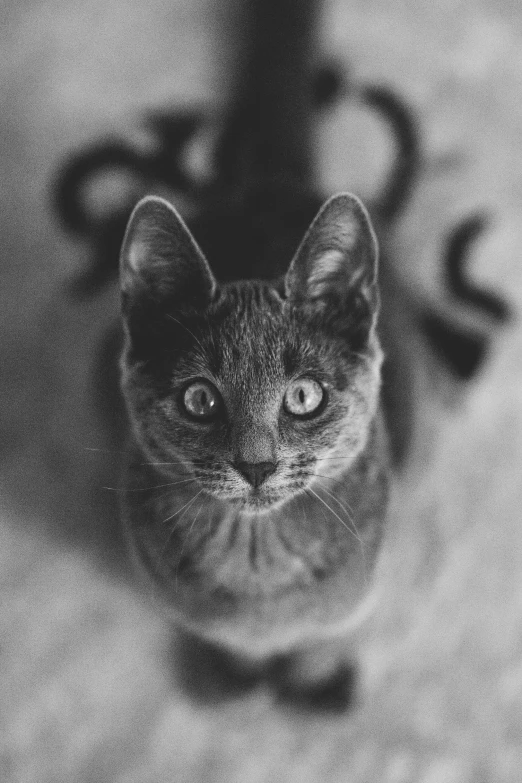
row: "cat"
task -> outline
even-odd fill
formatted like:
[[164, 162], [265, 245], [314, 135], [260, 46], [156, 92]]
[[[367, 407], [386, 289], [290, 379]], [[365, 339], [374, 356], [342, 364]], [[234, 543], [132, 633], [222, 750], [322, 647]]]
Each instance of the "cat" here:
[[[307, 648], [346, 633], [371, 598], [374, 570], [385, 525], [389, 477], [389, 451], [380, 400], [382, 354], [378, 334], [377, 242], [367, 210], [354, 195], [340, 194], [329, 199], [312, 222], [282, 281], [252, 280], [217, 283], [204, 256], [180, 216], [169, 203], [155, 196], [141, 200], [130, 218], [121, 252], [122, 309], [126, 341], [121, 362], [122, 386], [132, 432], [126, 460], [122, 512], [128, 539], [137, 561], [154, 586], [155, 593], [181, 628], [228, 650], [253, 667], [292, 653], [302, 673]], [[306, 690], [337, 675], [345, 661], [335, 656], [327, 672], [316, 665], [299, 687]], [[292, 679], [286, 666], [283, 684], [287, 688]]]

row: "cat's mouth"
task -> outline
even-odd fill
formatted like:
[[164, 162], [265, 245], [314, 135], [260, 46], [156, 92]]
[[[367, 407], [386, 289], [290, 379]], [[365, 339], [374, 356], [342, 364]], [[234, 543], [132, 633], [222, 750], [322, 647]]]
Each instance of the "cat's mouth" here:
[[222, 495], [220, 492], [217, 497], [240, 508], [245, 511], [259, 512], [264, 510], [267, 511], [291, 498], [292, 492], [265, 488], [253, 488], [241, 493], [228, 494]]
[[253, 488], [242, 493], [226, 499], [239, 507], [244, 511], [255, 513], [272, 510], [290, 501], [302, 492], [304, 488], [304, 482], [293, 482], [289, 486]]
[[259, 512], [265, 510], [267, 511], [289, 500], [301, 491], [305, 483], [301, 477], [298, 481], [294, 476], [288, 483], [279, 480], [273, 483], [269, 481], [258, 486], [247, 486], [245, 481], [241, 487], [241, 482], [217, 482], [214, 477], [202, 476], [197, 477], [204, 490], [216, 499], [233, 505], [246, 511]]

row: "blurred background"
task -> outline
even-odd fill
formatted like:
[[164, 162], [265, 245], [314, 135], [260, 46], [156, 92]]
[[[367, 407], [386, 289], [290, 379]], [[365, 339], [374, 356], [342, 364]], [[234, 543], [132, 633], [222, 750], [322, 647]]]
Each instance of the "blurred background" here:
[[[211, 704], [191, 700], [178, 684], [172, 664], [171, 631], [136, 588], [126, 566], [116, 519], [117, 474], [119, 434], [108, 429], [98, 403], [97, 383], [104, 371], [101, 346], [118, 310], [113, 284], [84, 300], [71, 295], [71, 281], [89, 265], [94, 248], [65, 231], [56, 209], [55, 181], [70, 157], [112, 136], [144, 150], [151, 142], [142, 121], [150, 111], [202, 110], [218, 118], [229, 100], [244, 46], [243, 5], [239, 0], [117, 0], [5, 0], [0, 13], [0, 456], [0, 779], [6, 783], [212, 781], [240, 782], [319, 781], [447, 783], [520, 781], [522, 766], [522, 329], [518, 318], [522, 296], [522, 6], [510, 0], [402, 0], [324, 0], [319, 37], [322, 51], [359, 82], [391, 85], [418, 117], [424, 158], [418, 184], [388, 243], [411, 284], [437, 297], [441, 286], [441, 259], [448, 234], [468, 213], [485, 212], [491, 220], [473, 247], [468, 269], [476, 280], [507, 297], [515, 317], [506, 328], [494, 333], [485, 362], [467, 385], [444, 382], [426, 392], [414, 456], [396, 483], [389, 530], [379, 576], [383, 596], [378, 612], [357, 636], [360, 684], [356, 704], [346, 716], [328, 717], [285, 711], [263, 687], [242, 698]], [[319, 118], [319, 183], [325, 195], [346, 188], [370, 198], [378, 190], [389, 162], [390, 139], [372, 114], [341, 100]], [[91, 194], [93, 203], [110, 205], [120, 192], [113, 180]], [[191, 149], [193, 171], [205, 173], [204, 145]]]

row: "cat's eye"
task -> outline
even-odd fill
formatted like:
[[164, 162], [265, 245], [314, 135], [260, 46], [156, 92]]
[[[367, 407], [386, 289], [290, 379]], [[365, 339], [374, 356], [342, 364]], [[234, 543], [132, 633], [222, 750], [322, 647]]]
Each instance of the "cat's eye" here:
[[322, 408], [325, 398], [325, 392], [322, 386], [312, 378], [304, 377], [292, 381], [286, 390], [283, 403], [286, 411], [292, 415], [297, 417], [308, 418], [318, 414]]
[[182, 401], [185, 411], [192, 417], [202, 421], [211, 419], [219, 412], [221, 405], [221, 398], [218, 392], [212, 384], [202, 381], [196, 381], [187, 386], [182, 395]]

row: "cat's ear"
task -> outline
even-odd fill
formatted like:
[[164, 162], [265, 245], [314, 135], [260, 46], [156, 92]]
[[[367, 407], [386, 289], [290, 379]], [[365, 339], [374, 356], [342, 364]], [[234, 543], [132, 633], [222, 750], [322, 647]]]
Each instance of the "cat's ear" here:
[[209, 303], [215, 291], [216, 283], [204, 255], [176, 210], [164, 199], [152, 195], [141, 200], [132, 212], [126, 230], [120, 254], [120, 276], [124, 310], [126, 304], [143, 297], [156, 302], [167, 302], [173, 307], [202, 309]]
[[320, 210], [307, 232], [291, 263], [285, 279], [285, 292], [288, 300], [294, 304], [324, 314], [325, 318], [333, 318], [341, 326], [344, 317], [353, 330], [369, 332], [376, 319], [379, 303], [377, 280], [378, 249], [376, 237], [367, 211], [358, 198], [350, 194], [342, 193], [329, 199]]

